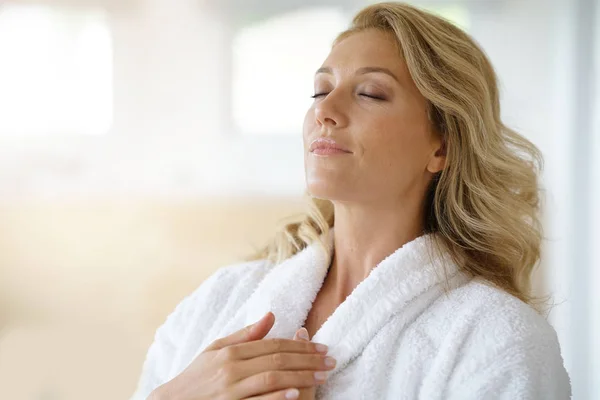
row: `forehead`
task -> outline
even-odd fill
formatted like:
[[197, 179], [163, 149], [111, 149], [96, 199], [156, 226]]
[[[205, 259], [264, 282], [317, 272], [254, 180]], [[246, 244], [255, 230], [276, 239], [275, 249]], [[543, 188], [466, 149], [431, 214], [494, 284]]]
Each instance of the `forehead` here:
[[386, 68], [391, 71], [397, 79], [401, 86], [405, 95], [419, 103], [427, 104], [426, 99], [417, 87], [404, 60], [398, 43], [393, 34], [373, 29], [369, 29], [351, 34], [334, 45], [329, 55], [322, 66], [332, 68], [334, 74], [340, 76], [352, 76], [359, 68], [370, 67]]
[[351, 34], [334, 45], [323, 65], [331, 68], [340, 72], [351, 72], [361, 67], [370, 66], [383, 67], [389, 69], [399, 76], [403, 75], [408, 72], [402, 59], [400, 51], [395, 39], [392, 34], [373, 29], [369, 29]]

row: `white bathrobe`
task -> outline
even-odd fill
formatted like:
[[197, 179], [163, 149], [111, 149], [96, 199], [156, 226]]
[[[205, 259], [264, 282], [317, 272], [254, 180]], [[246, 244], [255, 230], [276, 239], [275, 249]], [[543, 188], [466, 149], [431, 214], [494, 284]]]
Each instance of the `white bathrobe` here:
[[[400, 248], [375, 267], [326, 321], [311, 340], [329, 345], [329, 354], [338, 360], [326, 383], [317, 389], [316, 399], [454, 399], [458, 400], [477, 399], [569, 399], [571, 392], [569, 378], [564, 368], [556, 333], [543, 317], [526, 304], [506, 293], [458, 271], [447, 255], [433, 259], [427, 236], [422, 236]], [[330, 260], [327, 252], [317, 245], [313, 245], [277, 266], [263, 260], [221, 268], [180, 303], [156, 333], [155, 340], [149, 349], [137, 390], [131, 400], [144, 400], [152, 390], [180, 373], [212, 342], [257, 321], [269, 310], [276, 315], [276, 323], [266, 338], [292, 338], [296, 330], [302, 327], [326, 275]], [[451, 290], [443, 290], [447, 279]]]

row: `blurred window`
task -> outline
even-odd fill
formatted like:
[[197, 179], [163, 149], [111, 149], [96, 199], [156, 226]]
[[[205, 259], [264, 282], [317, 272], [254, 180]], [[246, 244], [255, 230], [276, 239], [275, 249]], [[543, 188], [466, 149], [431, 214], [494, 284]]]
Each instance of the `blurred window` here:
[[112, 117], [112, 43], [106, 16], [103, 12], [80, 8], [70, 9], [39, 5], [5, 4], [0, 9], [0, 135], [7, 136], [68, 134], [102, 134], [110, 129]]
[[304, 9], [268, 18], [240, 29], [234, 40], [233, 47], [233, 118], [237, 130], [243, 134], [258, 135], [282, 135], [299, 133], [304, 113], [311, 103], [314, 71], [319, 67], [329, 52], [331, 43], [337, 34], [345, 28], [347, 21], [342, 9], [328, 7]]
[[[238, 29], [233, 41], [232, 68], [233, 73], [232, 92], [232, 112], [236, 131], [244, 135], [300, 135], [304, 115], [312, 100], [314, 72], [321, 64], [329, 52], [331, 44], [337, 34], [347, 28], [351, 18], [349, 11], [340, 7], [324, 7], [305, 8], [249, 22]], [[436, 6], [426, 5], [425, 8], [450, 20], [464, 29], [468, 30], [469, 16], [467, 7], [461, 3], [451, 3], [446, 5]]]

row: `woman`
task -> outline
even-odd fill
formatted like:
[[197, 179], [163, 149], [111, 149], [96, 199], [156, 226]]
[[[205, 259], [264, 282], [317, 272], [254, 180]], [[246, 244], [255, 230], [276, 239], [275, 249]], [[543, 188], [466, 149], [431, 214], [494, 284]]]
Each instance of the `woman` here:
[[538, 167], [541, 157], [533, 144], [501, 123], [496, 77], [488, 59], [469, 36], [445, 20], [401, 3], [382, 3], [365, 8], [354, 18], [351, 28], [337, 38], [327, 59], [316, 73], [314, 101], [305, 118], [304, 133], [306, 182], [313, 206], [304, 218], [288, 225], [252, 262], [221, 269], [182, 302], [159, 330], [149, 351], [135, 399], [182, 400], [227, 399], [509, 399], [569, 399], [570, 385], [554, 330], [531, 306], [530, 275], [540, 255], [541, 234], [538, 216]]

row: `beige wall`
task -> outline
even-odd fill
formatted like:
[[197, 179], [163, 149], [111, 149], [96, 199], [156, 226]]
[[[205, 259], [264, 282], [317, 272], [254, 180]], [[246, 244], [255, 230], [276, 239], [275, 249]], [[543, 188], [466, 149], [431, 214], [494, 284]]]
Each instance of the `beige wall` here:
[[267, 199], [205, 200], [199, 202], [150, 200], [37, 202], [2, 204], [0, 211], [0, 399], [34, 399], [87, 400], [126, 399], [133, 391], [145, 353], [155, 330], [181, 298], [198, 286], [209, 274], [219, 267], [241, 259], [266, 240], [281, 219], [303, 209], [299, 199]]

